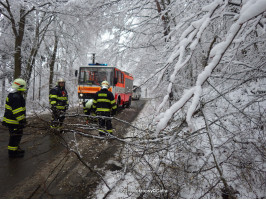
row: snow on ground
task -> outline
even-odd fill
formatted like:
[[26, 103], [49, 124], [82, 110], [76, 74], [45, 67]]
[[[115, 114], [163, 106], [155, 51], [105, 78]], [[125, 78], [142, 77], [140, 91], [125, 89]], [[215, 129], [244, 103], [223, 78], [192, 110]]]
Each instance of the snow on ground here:
[[[123, 172], [117, 171], [114, 172], [108, 171], [105, 176], [104, 178], [106, 179], [108, 185], [112, 188], [112, 192], [108, 197], [108, 198], [113, 199], [121, 199], [130, 198], [134, 199], [138, 197], [136, 194], [138, 193], [137, 188], [138, 188], [138, 184], [134, 178], [131, 173], [127, 173], [125, 176]], [[98, 187], [96, 192], [95, 192], [97, 200], [98, 199], [103, 199], [105, 195], [109, 190], [106, 186], [105, 184], [101, 183]]]
[[[112, 192], [108, 195], [107, 199], [134, 199], [138, 197], [142, 192], [164, 192], [153, 189], [149, 191], [144, 191], [143, 188], [140, 188], [140, 185], [131, 173], [126, 173], [122, 170], [120, 171], [113, 171], [115, 172], [108, 171], [105, 175], [104, 180], [106, 180], [110, 188], [111, 187], [112, 188]], [[152, 119], [156, 109], [154, 108], [151, 100], [146, 103], [146, 104], [142, 110], [139, 114], [137, 118], [132, 124], [142, 129], [146, 129], [149, 125], [149, 123]], [[98, 187], [96, 191], [95, 192], [95, 198], [100, 199], [98, 198], [103, 198], [105, 195], [109, 190], [106, 185], [102, 182]], [[132, 137], [136, 136], [136, 132], [134, 128], [129, 128], [126, 136], [124, 137]], [[124, 166], [126, 166], [130, 161], [131, 160], [123, 159], [122, 161]], [[123, 151], [128, 151], [125, 147]]]
[[[243, 116], [236, 120], [234, 113], [240, 109], [243, 110], [243, 114], [248, 113], [253, 113], [253, 115], [263, 114], [261, 109], [266, 110], [266, 105], [265, 101], [260, 102], [261, 106], [253, 105], [248, 105], [254, 97], [254, 93], [259, 95], [264, 92], [265, 80], [244, 85], [236, 90], [231, 91], [226, 95], [226, 100], [223, 98], [217, 100], [213, 105], [211, 104], [204, 109], [204, 116], [209, 123], [218, 117], [214, 114], [225, 115], [226, 119], [220, 118], [229, 131], [225, 132], [216, 125], [212, 125], [210, 139], [207, 135], [205, 130], [196, 135], [191, 135], [191, 141], [195, 140], [192, 146], [186, 146], [185, 141], [182, 141], [182, 136], [186, 137], [185, 128], [176, 140], [176, 145], [179, 146], [179, 154], [182, 155], [189, 166], [186, 170], [195, 171], [199, 170], [200, 166], [208, 165], [212, 166], [212, 155], [215, 155], [221, 164], [229, 158], [231, 153], [241, 156], [242, 148], [235, 144], [235, 140], [250, 143], [258, 141], [258, 138], [262, 136], [260, 132], [254, 131], [251, 123], [249, 129]], [[116, 198], [137, 198], [143, 192], [163, 192], [150, 187], [142, 188], [133, 174], [129, 172], [123, 171], [107, 172], [104, 178], [112, 189], [110, 194], [106, 198], [118, 199]], [[225, 176], [233, 187], [239, 192], [242, 198], [250, 198], [263, 197], [263, 190], [259, 189], [253, 193], [246, 190], [245, 181], [237, 180], [233, 181], [230, 179], [238, 176], [237, 172], [233, 170], [228, 164], [223, 164], [222, 167]], [[153, 122], [155, 117], [154, 113], [157, 111], [155, 101], [149, 100], [133, 124], [143, 130], [150, 128], [155, 128]], [[125, 146], [122, 155], [126, 155], [121, 162], [123, 166], [128, 166], [132, 163], [136, 164], [134, 168], [142, 177], [145, 175], [149, 176], [149, 169], [144, 165], [137, 161], [138, 157], [128, 156], [132, 152]], [[182, 197], [187, 198], [196, 198], [201, 196], [203, 191], [198, 191], [190, 185], [181, 184], [182, 188], [181, 193]], [[255, 155], [251, 147], [247, 150], [251, 152], [246, 152], [245, 156], [251, 155], [245, 158], [246, 160], [251, 159], [252, 162], [257, 164], [261, 170], [265, 169], [265, 164], [262, 163], [260, 157]], [[198, 130], [206, 126], [203, 116], [197, 116], [192, 119], [194, 130]], [[109, 190], [104, 183], [100, 183], [94, 195], [98, 198], [103, 198]], [[143, 137], [148, 133], [138, 131], [133, 128], [129, 128], [126, 137]], [[216, 181], [218, 173], [216, 169], [202, 173], [204, 177], [208, 177], [208, 181]], [[177, 156], [175, 152], [169, 151], [165, 157], [164, 163], [176, 161]], [[209, 193], [208, 198], [218, 198], [221, 194], [219, 189], [221, 186], [215, 188]], [[146, 158], [150, 165], [156, 166], [159, 162], [159, 158], [150, 155], [150, 158]], [[201, 179], [200, 176], [196, 178], [192, 175], [186, 174], [187, 178], [196, 179], [203, 185], [208, 185], [205, 179]], [[216, 147], [212, 152], [210, 147], [210, 143]], [[166, 135], [163, 142], [167, 142], [166, 137], [175, 137]], [[206, 89], [205, 94], [210, 94], [210, 90]], [[231, 163], [239, 164], [237, 159]], [[253, 132], [252, 137], [248, 136], [249, 132]], [[183, 146], [189, 148], [183, 150]], [[217, 95], [214, 91], [213, 96]], [[131, 159], [135, 159], [131, 163]], [[192, 157], [186, 158], [189, 155]], [[182, 163], [182, 160], [177, 161]], [[197, 155], [196, 157], [190, 155]]]

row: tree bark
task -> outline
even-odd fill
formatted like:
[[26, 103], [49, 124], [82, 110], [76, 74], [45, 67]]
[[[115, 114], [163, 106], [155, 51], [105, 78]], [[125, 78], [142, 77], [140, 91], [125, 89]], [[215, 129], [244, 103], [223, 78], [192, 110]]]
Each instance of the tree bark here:
[[55, 32], [55, 40], [54, 47], [52, 55], [49, 66], [50, 70], [49, 85], [49, 91], [52, 87], [54, 74], [54, 70], [55, 62], [57, 51], [58, 46], [59, 38]]
[[[3, 66], [2, 70], [3, 68], [3, 75], [4, 76], [0, 77], [2, 80], [2, 89], [1, 100], [0, 105], [3, 106], [4, 106], [5, 100], [5, 92], [6, 86], [5, 82], [6, 76], [6, 58], [4, 54], [2, 57], [2, 62]], [[1, 67], [1, 63], [0, 65]]]
[[[169, 16], [167, 11], [166, 13], [161, 16], [162, 22], [163, 20], [164, 36], [166, 37], [170, 32], [170, 27], [169, 23], [170, 21]], [[161, 0], [161, 5], [158, 0], [155, 0], [156, 5], [158, 13], [161, 14], [163, 10], [164, 11], [166, 8], [165, 1], [163, 0]], [[168, 0], [167, 2], [169, 5], [170, 1]], [[167, 42], [167, 39], [164, 40]], [[162, 4], [163, 8], [161, 6]]]
[[21, 73], [22, 63], [21, 52], [21, 48], [24, 34], [25, 26], [25, 22], [26, 16], [24, 15], [25, 13], [25, 9], [23, 8], [20, 9], [20, 13], [19, 30], [17, 35], [16, 36], [15, 41], [15, 45], [14, 62], [14, 68], [15, 66], [14, 75], [14, 79], [20, 77]]

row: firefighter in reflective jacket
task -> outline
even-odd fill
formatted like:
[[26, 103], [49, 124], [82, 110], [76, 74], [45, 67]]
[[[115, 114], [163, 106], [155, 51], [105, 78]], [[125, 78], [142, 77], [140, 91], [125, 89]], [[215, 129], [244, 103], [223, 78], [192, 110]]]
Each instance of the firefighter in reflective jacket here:
[[[109, 85], [110, 84], [106, 81], [103, 81], [101, 84], [102, 89], [96, 93], [95, 97], [93, 101], [93, 109], [98, 116], [104, 116], [109, 117], [116, 114], [117, 106], [116, 107], [116, 102], [112, 93], [113, 92], [108, 91]], [[112, 125], [111, 119], [105, 119], [100, 117], [98, 120], [99, 122], [99, 132], [100, 136], [103, 136], [109, 133], [109, 134], [113, 134]]]
[[26, 123], [26, 113], [25, 100], [23, 96], [23, 92], [26, 91], [26, 82], [22, 79], [18, 78], [17, 80], [16, 78], [12, 84], [12, 87], [6, 99], [5, 110], [2, 123], [3, 125], [8, 127], [10, 135], [8, 147], [8, 151], [9, 157], [23, 157], [25, 151], [21, 149], [19, 145], [23, 134], [23, 128], [25, 127]]
[[65, 118], [65, 111], [68, 110], [69, 103], [68, 102], [68, 96], [67, 92], [65, 88], [65, 80], [63, 79], [59, 79], [56, 86], [50, 90], [49, 100], [51, 107], [52, 113], [51, 128], [58, 128], [62, 127], [63, 122]]

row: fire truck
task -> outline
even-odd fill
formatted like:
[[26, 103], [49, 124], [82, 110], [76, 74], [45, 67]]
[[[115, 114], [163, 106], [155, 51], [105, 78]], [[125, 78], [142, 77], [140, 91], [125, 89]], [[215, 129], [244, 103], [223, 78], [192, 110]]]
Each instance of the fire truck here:
[[133, 88], [133, 76], [130, 74], [115, 67], [109, 66], [106, 64], [100, 64], [96, 63], [94, 64], [90, 64], [87, 66], [81, 66], [79, 69], [79, 73], [75, 75], [78, 76], [78, 95], [80, 102], [85, 102], [90, 99], [94, 98], [96, 92], [98, 92], [101, 88], [101, 82], [105, 80], [109, 82], [110, 86], [109, 90], [113, 93], [118, 107], [130, 107], [132, 98]]

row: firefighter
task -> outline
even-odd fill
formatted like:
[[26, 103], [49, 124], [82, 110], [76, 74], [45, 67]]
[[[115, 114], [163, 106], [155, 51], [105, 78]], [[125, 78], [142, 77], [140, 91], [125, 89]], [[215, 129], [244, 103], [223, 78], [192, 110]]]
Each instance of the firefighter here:
[[61, 78], [57, 81], [57, 85], [53, 88], [50, 91], [49, 100], [51, 107], [52, 113], [51, 128], [61, 128], [64, 120], [65, 118], [65, 113], [69, 106], [68, 99], [68, 94], [65, 88], [65, 80]]
[[[101, 90], [97, 92], [93, 101], [93, 109], [95, 112], [97, 116], [111, 117], [111, 115], [115, 115], [117, 109], [116, 102], [112, 93], [113, 92], [108, 91], [109, 85], [110, 84], [106, 81], [103, 81], [101, 84]], [[99, 120], [99, 132], [100, 136], [104, 136], [107, 134], [113, 134], [112, 125], [111, 119], [106, 119], [99, 117], [98, 122]]]
[[23, 79], [19, 78], [14, 80], [12, 84], [10, 92], [6, 98], [5, 111], [2, 124], [7, 127], [8, 127], [10, 135], [8, 147], [8, 153], [9, 157], [13, 158], [18, 157], [23, 157], [25, 151], [20, 148], [20, 143], [23, 133], [23, 129], [26, 125], [26, 109], [25, 100], [23, 96], [23, 94], [26, 90], [26, 83]]
[[91, 119], [89, 116], [91, 115], [92, 116], [96, 116], [96, 115], [92, 109], [93, 101], [93, 99], [89, 99], [89, 100], [83, 103], [83, 111], [85, 115], [89, 115], [88, 116], [87, 118], [86, 116], [86, 124], [88, 124], [90, 120], [90, 122], [97, 122], [97, 119], [95, 118]]

